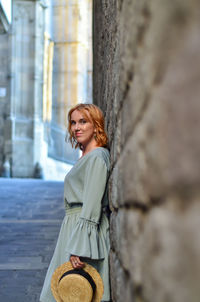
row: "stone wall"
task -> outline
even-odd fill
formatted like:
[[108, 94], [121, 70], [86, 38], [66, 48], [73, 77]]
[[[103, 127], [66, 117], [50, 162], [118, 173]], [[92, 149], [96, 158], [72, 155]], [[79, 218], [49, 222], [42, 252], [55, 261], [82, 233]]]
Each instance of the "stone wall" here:
[[196, 0], [187, 1], [131, 0], [106, 1], [94, 0], [94, 102], [102, 107], [106, 115], [107, 127], [110, 139], [111, 157], [110, 195], [111, 217], [111, 280], [113, 301], [139, 302], [200, 302], [200, 237], [199, 233], [200, 223], [200, 134], [200, 21], [200, 2]]

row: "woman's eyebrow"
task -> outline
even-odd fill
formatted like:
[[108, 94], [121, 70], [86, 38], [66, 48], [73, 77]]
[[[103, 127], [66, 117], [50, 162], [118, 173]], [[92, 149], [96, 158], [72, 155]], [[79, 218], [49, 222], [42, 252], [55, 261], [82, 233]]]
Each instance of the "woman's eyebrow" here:
[[[82, 121], [87, 119], [83, 117], [84, 118], [80, 118], [79, 121]], [[77, 122], [75, 120], [71, 119], [71, 122]]]

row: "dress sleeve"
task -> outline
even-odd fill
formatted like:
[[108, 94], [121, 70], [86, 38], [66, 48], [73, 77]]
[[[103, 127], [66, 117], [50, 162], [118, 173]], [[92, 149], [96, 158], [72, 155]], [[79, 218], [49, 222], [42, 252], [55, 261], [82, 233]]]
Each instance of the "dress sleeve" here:
[[98, 226], [101, 215], [102, 207], [102, 200], [105, 190], [107, 180], [108, 172], [107, 167], [103, 159], [97, 156], [93, 157], [89, 160], [84, 181], [83, 202], [83, 206], [79, 218], [71, 235], [71, 237], [67, 244], [67, 250], [70, 254], [75, 255], [82, 257], [87, 257], [93, 259], [104, 259], [103, 244], [103, 239], [100, 234]]

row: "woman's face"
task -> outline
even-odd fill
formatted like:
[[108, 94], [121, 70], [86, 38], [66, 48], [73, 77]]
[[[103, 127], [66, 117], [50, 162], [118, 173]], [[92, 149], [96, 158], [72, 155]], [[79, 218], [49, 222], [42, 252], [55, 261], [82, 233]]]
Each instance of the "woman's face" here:
[[81, 113], [83, 112], [76, 110], [74, 110], [71, 115], [71, 130], [74, 136], [78, 143], [80, 143], [84, 146], [88, 145], [88, 144], [94, 140], [96, 140], [94, 138], [95, 128], [92, 122]]

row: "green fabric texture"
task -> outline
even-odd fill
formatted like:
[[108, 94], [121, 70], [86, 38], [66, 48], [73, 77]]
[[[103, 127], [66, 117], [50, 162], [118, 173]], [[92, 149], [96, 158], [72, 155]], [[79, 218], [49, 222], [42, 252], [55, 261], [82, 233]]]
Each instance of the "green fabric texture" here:
[[61, 227], [55, 251], [47, 272], [40, 298], [40, 302], [56, 302], [51, 293], [50, 285], [51, 277], [56, 267], [69, 260], [71, 254], [80, 256], [82, 260], [94, 266], [99, 271], [104, 283], [104, 290], [103, 301], [110, 301], [109, 266], [109, 251], [110, 247], [109, 236], [109, 225], [107, 217], [102, 211], [103, 207], [108, 206], [108, 200], [107, 183], [110, 166], [110, 156], [108, 150], [102, 147], [98, 147], [79, 159], [65, 178], [64, 187], [64, 199], [66, 214]]

